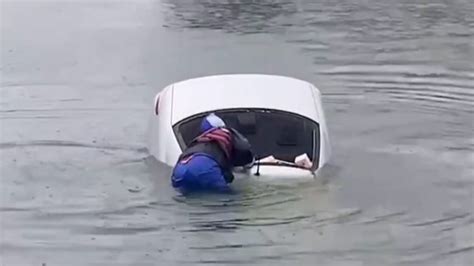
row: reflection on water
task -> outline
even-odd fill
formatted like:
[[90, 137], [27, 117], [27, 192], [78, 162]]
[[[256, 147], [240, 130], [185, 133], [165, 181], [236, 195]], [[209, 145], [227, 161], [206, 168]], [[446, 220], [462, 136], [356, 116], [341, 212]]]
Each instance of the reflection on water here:
[[[468, 0], [444, 1], [343, 1], [275, 0], [177, 1], [163, 0], [134, 2], [7, 2], [2, 5], [2, 19], [0, 125], [1, 222], [0, 265], [81, 265], [95, 264], [152, 265], [215, 264], [288, 265], [379, 265], [472, 265], [474, 258], [474, 146], [473, 129], [474, 77], [473, 52], [474, 4]], [[316, 180], [268, 180], [256, 178], [238, 179], [233, 186], [236, 194], [179, 196], [169, 185], [170, 169], [149, 157], [146, 148], [146, 125], [153, 94], [167, 83], [199, 75], [230, 72], [257, 72], [295, 75], [309, 80], [321, 89], [334, 151], [332, 162]]]

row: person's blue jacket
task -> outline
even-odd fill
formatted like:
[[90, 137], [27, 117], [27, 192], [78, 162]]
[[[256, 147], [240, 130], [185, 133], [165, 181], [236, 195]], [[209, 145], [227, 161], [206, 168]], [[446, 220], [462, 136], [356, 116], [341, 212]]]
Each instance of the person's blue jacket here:
[[204, 132], [191, 142], [185, 151], [181, 154], [173, 171], [172, 181], [173, 187], [187, 190], [202, 189], [209, 189], [228, 190], [228, 183], [232, 182], [234, 178], [232, 172], [232, 168], [240, 166], [249, 166], [255, 161], [251, 146], [247, 139], [235, 129], [226, 127], [224, 122], [220, 118], [213, 114], [204, 118], [200, 128]]

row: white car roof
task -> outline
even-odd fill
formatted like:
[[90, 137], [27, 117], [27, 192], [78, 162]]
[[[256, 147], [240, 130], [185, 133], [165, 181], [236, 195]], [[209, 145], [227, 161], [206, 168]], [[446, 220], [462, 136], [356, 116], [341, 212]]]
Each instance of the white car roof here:
[[253, 74], [234, 74], [232, 75], [222, 75], [210, 76], [186, 80], [176, 83], [172, 85], [172, 117], [171, 121], [173, 125], [184, 119], [199, 113], [223, 109], [236, 108], [265, 108], [285, 111], [295, 113], [309, 118], [319, 123], [319, 115], [315, 107], [316, 101], [316, 97], [320, 97], [319, 91], [308, 82], [293, 78], [281, 76]]

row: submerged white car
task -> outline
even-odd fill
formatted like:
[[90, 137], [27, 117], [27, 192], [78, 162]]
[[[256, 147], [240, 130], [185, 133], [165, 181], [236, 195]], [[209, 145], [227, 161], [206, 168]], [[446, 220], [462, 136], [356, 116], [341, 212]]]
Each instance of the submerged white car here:
[[236, 174], [255, 175], [262, 177], [313, 177], [329, 160], [331, 149], [320, 92], [317, 88], [308, 82], [293, 78], [281, 76], [253, 74], [232, 74], [201, 77], [175, 83], [166, 87], [156, 95], [149, 130], [148, 150], [157, 160], [173, 167], [179, 156], [191, 141], [200, 134], [200, 124], [203, 117], [213, 112], [223, 119], [227, 125], [236, 129], [246, 137], [251, 144], [257, 160], [253, 167], [247, 170], [235, 169]]

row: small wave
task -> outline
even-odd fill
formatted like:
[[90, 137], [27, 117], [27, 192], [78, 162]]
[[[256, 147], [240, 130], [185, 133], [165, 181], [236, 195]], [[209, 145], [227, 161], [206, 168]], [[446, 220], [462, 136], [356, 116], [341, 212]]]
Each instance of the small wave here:
[[340, 85], [348, 89], [357, 90], [364, 94], [373, 93], [387, 97], [391, 100], [405, 102], [413, 102], [420, 106], [427, 108], [437, 108], [447, 110], [454, 110], [472, 112], [474, 108], [474, 74], [470, 72], [452, 71], [444, 69], [428, 68], [426, 66], [400, 65], [383, 65], [379, 66], [361, 65], [350, 65], [352, 66], [337, 67], [327, 70], [321, 70], [318, 74], [329, 75], [340, 82]]
[[53, 115], [55, 116], [41, 115], [35, 115], [33, 116], [25, 116], [17, 117], [19, 116], [13, 117], [3, 117], [0, 119], [5, 120], [13, 120], [30, 119], [36, 119], [34, 120], [40, 119], [44, 119], [48, 120], [53, 119], [59, 119], [64, 118], [63, 116], [59, 116]]
[[243, 207], [262, 208], [285, 204], [291, 202], [295, 202], [301, 200], [302, 196], [295, 196], [282, 189], [280, 190], [273, 187], [268, 187], [253, 187], [254, 191], [241, 194], [240, 193], [234, 194], [214, 195], [216, 194], [197, 193], [187, 196], [178, 195], [172, 198], [177, 202], [186, 204], [188, 206], [212, 208], [214, 211], [199, 211], [197, 215], [206, 215], [222, 211], [227, 212], [233, 209], [229, 207]]
[[136, 234], [153, 232], [162, 230], [163, 226], [135, 226], [111, 227], [105, 226], [103, 227], [92, 227], [87, 230], [90, 234], [91, 233], [99, 235], [132, 235]]
[[464, 213], [464, 214], [455, 215], [443, 218], [432, 220], [422, 222], [414, 223], [410, 224], [410, 226], [414, 226], [418, 227], [435, 225], [447, 222], [449, 222], [467, 217], [471, 214], [468, 213]]
[[118, 108], [109, 107], [105, 108], [98, 108], [94, 107], [86, 108], [52, 108], [30, 109], [6, 109], [0, 110], [0, 114], [3, 113], [9, 114], [10, 113], [40, 113], [45, 112], [43, 113], [54, 112], [88, 112], [92, 111], [97, 112], [110, 112], [125, 111], [129, 112], [134, 111], [145, 111], [148, 109], [144, 108], [133, 108], [126, 106], [128, 107]]
[[376, 216], [372, 218], [368, 218], [368, 219], [359, 223], [363, 224], [372, 224], [376, 223], [389, 221], [391, 218], [396, 217], [402, 216], [406, 214], [405, 212], [396, 212], [394, 213], [386, 214], [384, 215]]
[[353, 76], [360, 75], [364, 76], [383, 75], [389, 75], [411, 77], [435, 77], [439, 78], [443, 77], [454, 78], [458, 78], [464, 80], [474, 80], [474, 73], [465, 71], [453, 71], [442, 68], [430, 67], [423, 65], [388, 65], [350, 65], [334, 67], [330, 69], [318, 71], [319, 74], [334, 75], [349, 75]]
[[302, 216], [285, 217], [281, 217], [277, 218], [273, 217], [265, 217], [243, 218], [229, 219], [223, 220], [201, 221], [191, 223], [192, 228], [185, 228], [180, 231], [185, 232], [213, 231], [236, 229], [243, 227], [268, 226], [284, 225], [293, 223], [312, 217], [311, 215], [300, 215]]
[[[474, 180], [469, 179], [465, 179], [463, 180], [455, 180], [443, 181], [435, 182], [434, 184], [439, 186], [442, 187], [454, 189], [465, 189], [470, 187], [474, 187]], [[471, 151], [473, 150], [471, 149], [470, 149]]]
[[147, 157], [143, 157], [141, 158], [135, 159], [121, 160], [113, 163], [110, 165], [124, 165], [133, 164], [142, 163], [146, 161]]
[[146, 148], [139, 146], [112, 145], [108, 145], [94, 144], [70, 141], [50, 140], [34, 140], [36, 141], [18, 142], [6, 142], [0, 143], [0, 149], [9, 149], [21, 147], [33, 147], [37, 146], [48, 147], [55, 147], [78, 148], [86, 148], [108, 150], [125, 150], [132, 151], [140, 153], [146, 153]]
[[197, 264], [195, 263], [204, 264], [216, 264], [223, 265], [238, 264], [236, 265], [243, 264], [247, 265], [254, 262], [254, 260], [245, 259], [233, 260], [225, 259], [217, 260], [219, 259], [213, 260], [206, 260], [202, 259], [204, 260], [192, 261], [186, 262], [188, 261], [182, 261], [182, 263], [186, 263]]
[[210, 246], [204, 246], [190, 247], [190, 249], [201, 250], [211, 250], [230, 249], [251, 248], [262, 247], [288, 246], [291, 243], [286, 244], [280, 243], [276, 243], [270, 242], [272, 243], [255, 243], [235, 244], [218, 245]]
[[474, 251], [474, 245], [470, 246], [469, 246], [453, 249], [449, 251], [444, 253], [443, 255], [452, 255], [460, 253], [469, 252]]
[[61, 209], [52, 210], [46, 209], [34, 209], [32, 208], [28, 209], [24, 208], [26, 212], [28, 210], [35, 211], [35, 219], [42, 219], [47, 220], [56, 219], [60, 220], [65, 219], [75, 219], [79, 217], [95, 216], [110, 215], [124, 215], [143, 214], [155, 210], [157, 206], [166, 208], [176, 206], [171, 202], [161, 202], [151, 201], [153, 202], [148, 202], [125, 205], [118, 208], [88, 208], [80, 207], [83, 205], [60, 205]]
[[315, 223], [319, 223], [324, 224], [328, 222], [341, 223], [348, 221], [358, 215], [362, 213], [361, 209], [356, 208], [354, 209], [344, 210], [340, 210], [333, 213], [328, 213], [316, 215]]
[[273, 261], [279, 261], [288, 260], [290, 259], [281, 255], [260, 255], [258, 256], [253, 257], [250, 259], [238, 259], [233, 260], [227, 259], [201, 260], [190, 262], [189, 263], [209, 264], [228, 265], [234, 264], [239, 265], [241, 264], [246, 265], [252, 265], [257, 261], [262, 261], [266, 260]]
[[34, 210], [33, 208], [21, 207], [0, 207], [0, 212], [26, 212]]

